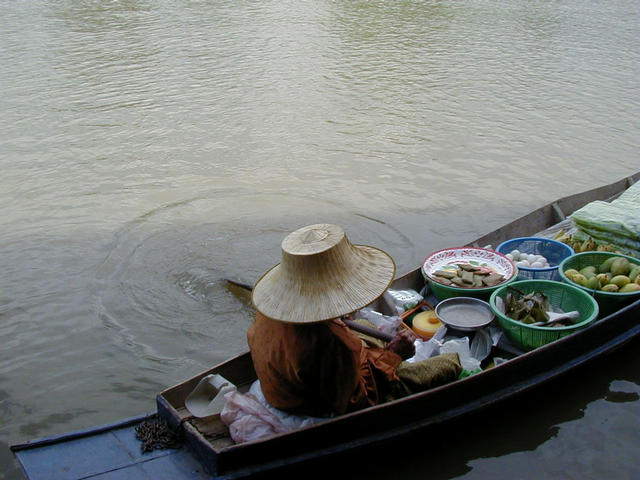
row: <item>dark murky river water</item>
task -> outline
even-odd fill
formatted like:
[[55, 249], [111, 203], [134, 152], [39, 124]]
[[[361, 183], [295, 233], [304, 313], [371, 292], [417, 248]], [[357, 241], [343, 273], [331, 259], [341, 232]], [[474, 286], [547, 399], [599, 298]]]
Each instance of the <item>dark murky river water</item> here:
[[[246, 349], [245, 332], [252, 318], [249, 305], [225, 286], [226, 276], [251, 282], [279, 259], [279, 242], [290, 231], [302, 225], [325, 221], [342, 225], [352, 241], [385, 248], [395, 259], [401, 274], [415, 267], [433, 250], [467, 242], [558, 197], [618, 180], [640, 169], [640, 4], [636, 1], [337, 1], [295, 2], [4, 0], [0, 5], [0, 344], [0, 479], [20, 477], [5, 445], [99, 424], [153, 410], [156, 392]], [[640, 374], [636, 342], [539, 400], [544, 409], [530, 403], [494, 423], [472, 426], [457, 446], [379, 466], [370, 472], [373, 477], [432, 478], [639, 478]]]

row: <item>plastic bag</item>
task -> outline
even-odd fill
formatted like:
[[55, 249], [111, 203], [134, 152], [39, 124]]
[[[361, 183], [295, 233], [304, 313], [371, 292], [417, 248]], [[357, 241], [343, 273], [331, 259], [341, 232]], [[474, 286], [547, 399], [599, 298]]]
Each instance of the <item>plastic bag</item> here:
[[405, 360], [410, 363], [415, 363], [426, 359], [431, 357], [433, 353], [439, 347], [432, 340], [424, 341], [420, 339], [416, 339], [414, 342], [414, 347], [415, 351], [414, 355]]
[[236, 391], [225, 394], [225, 404], [220, 415], [221, 420], [226, 424], [229, 429], [230, 435], [234, 442], [239, 443], [256, 440], [269, 436], [316, 424], [327, 420], [327, 418], [294, 415], [277, 409], [268, 403], [260, 387], [260, 383], [257, 379], [251, 386], [248, 393], [244, 394]]
[[488, 331], [490, 335], [492, 342], [492, 346], [497, 346], [503, 336], [503, 331], [500, 327], [492, 325], [488, 325]]
[[470, 372], [474, 372], [480, 369], [480, 361], [472, 356], [471, 354], [468, 337], [462, 337], [444, 342], [440, 348], [440, 353], [457, 353], [463, 370]]
[[316, 417], [291, 414], [278, 409], [269, 404], [262, 391], [259, 380], [256, 380], [251, 386], [249, 392], [252, 395], [266, 408], [272, 413], [287, 427], [291, 430], [301, 428], [325, 421], [331, 417]]
[[356, 314], [356, 318], [360, 317], [370, 322], [380, 331], [394, 336], [403, 320], [398, 316], [387, 316], [368, 307], [362, 309]]
[[426, 341], [417, 338], [414, 342], [415, 355], [405, 360], [410, 363], [414, 363], [429, 358], [438, 354], [442, 344], [442, 340], [445, 336], [447, 331], [447, 327], [443, 325], [436, 332], [433, 337]]
[[291, 430], [283, 423], [251, 394], [243, 394], [237, 391], [233, 391], [225, 395], [225, 404], [220, 415], [221, 420], [226, 424], [229, 429], [231, 438], [237, 443], [241, 443], [255, 440], [276, 434], [285, 432]]
[[410, 309], [418, 305], [424, 298], [424, 297], [414, 290], [409, 289], [405, 290], [400, 290], [388, 289], [383, 296], [395, 307], [397, 314], [401, 314]]
[[611, 202], [601, 201], [594, 201], [575, 211], [570, 217], [575, 225], [581, 229], [585, 227], [602, 232], [603, 236], [610, 235], [614, 237], [624, 237], [640, 242], [640, 184], [636, 183], [630, 187], [617, 199]]
[[482, 362], [490, 353], [493, 345], [492, 338], [489, 332], [484, 329], [477, 330], [469, 348], [470, 356], [479, 362]]

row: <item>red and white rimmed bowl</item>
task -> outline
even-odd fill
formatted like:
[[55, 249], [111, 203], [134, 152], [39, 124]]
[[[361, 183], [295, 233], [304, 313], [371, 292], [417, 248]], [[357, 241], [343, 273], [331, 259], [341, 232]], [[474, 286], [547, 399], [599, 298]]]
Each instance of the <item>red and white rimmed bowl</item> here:
[[[477, 247], [453, 247], [437, 251], [427, 256], [422, 266], [422, 274], [429, 285], [433, 294], [440, 300], [453, 297], [464, 296], [487, 300], [497, 288], [516, 280], [518, 273], [515, 263], [503, 254], [493, 250]], [[434, 274], [438, 271], [454, 265], [466, 263], [485, 268], [503, 276], [504, 280], [495, 286], [487, 287], [464, 287], [450, 286], [439, 282]]]

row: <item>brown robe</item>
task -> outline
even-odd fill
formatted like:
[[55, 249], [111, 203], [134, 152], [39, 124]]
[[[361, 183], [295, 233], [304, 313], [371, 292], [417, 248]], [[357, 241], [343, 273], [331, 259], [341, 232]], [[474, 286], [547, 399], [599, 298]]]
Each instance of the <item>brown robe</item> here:
[[403, 359], [391, 350], [367, 345], [339, 319], [309, 324], [294, 324], [275, 321], [258, 313], [247, 334], [253, 362], [265, 397], [270, 404], [277, 408], [295, 414], [319, 416], [335, 413], [340, 414], [378, 404], [388, 397], [394, 383], [399, 381], [395, 371]]

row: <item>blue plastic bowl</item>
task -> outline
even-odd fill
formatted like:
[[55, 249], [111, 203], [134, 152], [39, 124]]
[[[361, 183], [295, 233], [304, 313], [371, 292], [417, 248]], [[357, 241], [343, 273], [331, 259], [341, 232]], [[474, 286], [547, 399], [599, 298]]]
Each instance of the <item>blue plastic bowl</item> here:
[[496, 251], [505, 255], [514, 250], [518, 250], [523, 253], [541, 255], [546, 258], [550, 266], [545, 268], [531, 268], [518, 266], [518, 280], [547, 280], [562, 281], [558, 271], [558, 267], [565, 259], [570, 257], [575, 254], [574, 250], [569, 246], [556, 240], [539, 237], [521, 237], [508, 240], [497, 246]]

